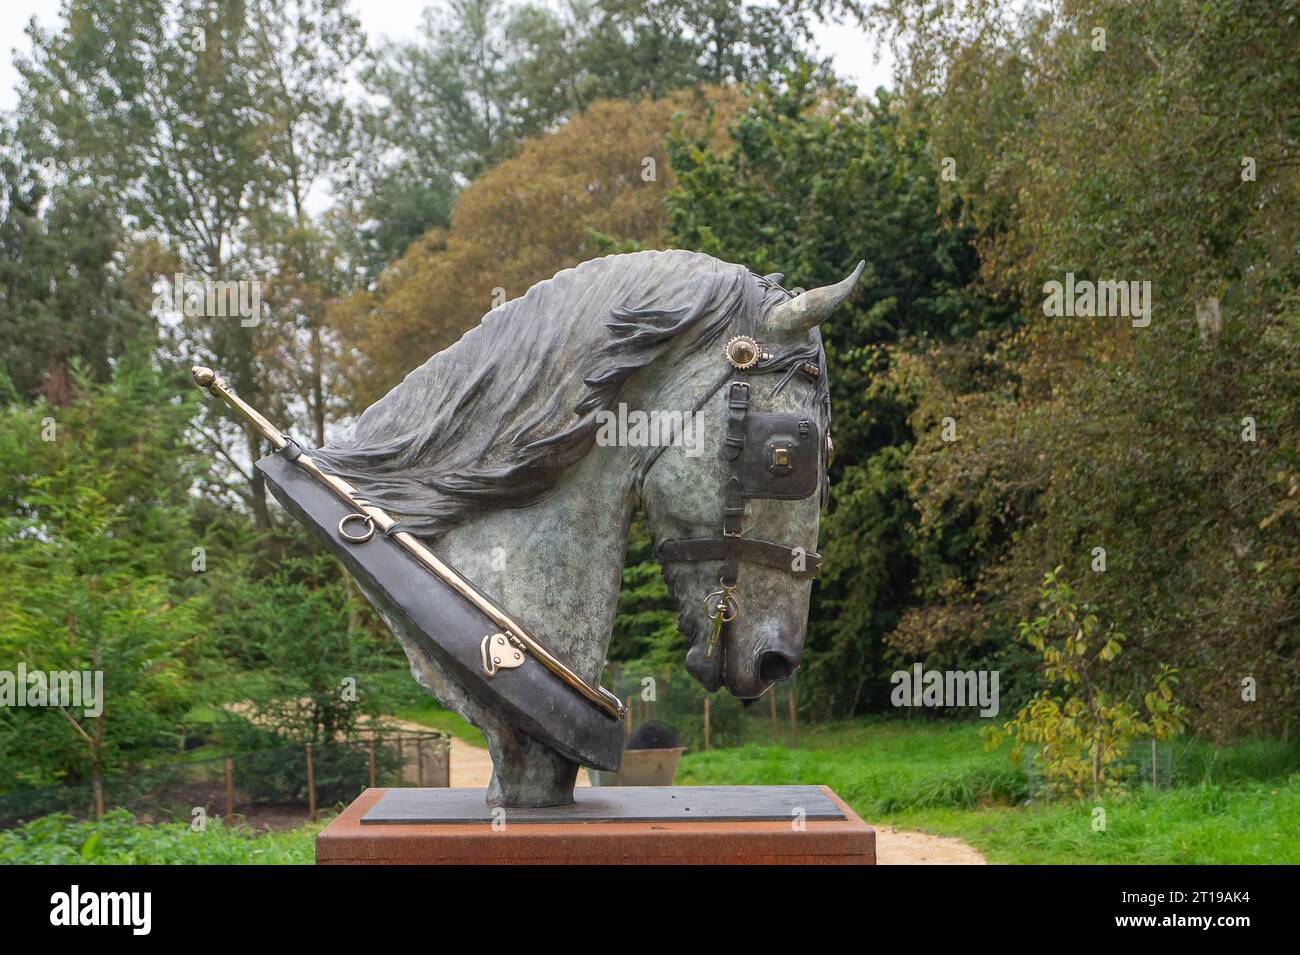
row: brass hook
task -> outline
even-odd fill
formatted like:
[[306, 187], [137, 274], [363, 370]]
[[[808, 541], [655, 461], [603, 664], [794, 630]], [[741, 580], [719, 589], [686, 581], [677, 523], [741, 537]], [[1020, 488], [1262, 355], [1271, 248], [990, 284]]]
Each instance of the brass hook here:
[[[719, 583], [723, 589], [710, 594], [705, 598], [706, 614], [711, 621], [721, 615], [722, 623], [730, 622], [738, 616], [740, 605], [738, 600], [735, 596], [736, 585], [728, 585], [720, 578]], [[715, 605], [713, 601], [715, 597], [720, 598]], [[730, 609], [730, 615], [726, 614]]]
[[[731, 622], [738, 616], [740, 605], [735, 593], [736, 584], [727, 585], [724, 579], [720, 578], [719, 582], [722, 589], [708, 595], [705, 599], [706, 614], [712, 622], [705, 650], [705, 659], [711, 659], [720, 639], [723, 624]], [[716, 605], [713, 598], [718, 598]]]

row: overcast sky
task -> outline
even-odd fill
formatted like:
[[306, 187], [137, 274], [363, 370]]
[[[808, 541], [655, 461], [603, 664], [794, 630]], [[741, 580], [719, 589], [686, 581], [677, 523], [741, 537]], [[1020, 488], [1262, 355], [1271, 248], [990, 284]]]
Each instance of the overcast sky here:
[[[822, 24], [816, 31], [817, 52], [831, 57], [837, 73], [868, 93], [878, 85], [889, 85], [892, 63], [887, 50], [883, 50], [880, 63], [874, 61], [874, 46], [870, 38], [856, 27]], [[16, 106], [18, 77], [12, 63], [12, 50], [17, 48], [26, 53], [30, 48], [23, 31], [32, 15], [45, 27], [51, 27], [58, 19], [60, 0], [3, 0], [0, 5], [0, 109], [9, 110]], [[412, 39], [416, 37], [421, 12], [430, 5], [429, 0], [367, 0], [353, 5], [371, 41]]]

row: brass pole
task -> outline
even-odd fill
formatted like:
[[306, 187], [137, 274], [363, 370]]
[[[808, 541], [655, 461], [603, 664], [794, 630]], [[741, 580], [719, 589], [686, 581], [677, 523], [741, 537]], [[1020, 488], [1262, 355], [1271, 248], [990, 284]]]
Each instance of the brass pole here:
[[[524, 628], [407, 531], [387, 535], [396, 542], [502, 629], [515, 635], [545, 667], [614, 719], [622, 719], [624, 709], [622, 703], [602, 688], [593, 688], [533, 638]], [[211, 368], [195, 365], [191, 370], [195, 382], [243, 416], [279, 451], [287, 446], [290, 440], [258, 412], [237, 396]], [[373, 520], [375, 527], [387, 534], [396, 522], [387, 512], [367, 502], [348, 482], [325, 472], [304, 452], [295, 461], [345, 503]]]

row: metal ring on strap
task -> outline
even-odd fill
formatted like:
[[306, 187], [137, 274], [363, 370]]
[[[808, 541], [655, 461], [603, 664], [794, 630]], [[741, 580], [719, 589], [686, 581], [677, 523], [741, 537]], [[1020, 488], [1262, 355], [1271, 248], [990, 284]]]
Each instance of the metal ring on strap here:
[[[720, 580], [720, 585], [723, 589], [709, 594], [705, 599], [706, 616], [712, 621], [721, 615], [722, 623], [728, 623], [734, 620], [739, 614], [740, 604], [734, 593], [735, 588], [727, 586], [725, 580]], [[714, 598], [721, 598], [715, 602]]]
[[[352, 512], [341, 518], [338, 524], [338, 533], [345, 540], [351, 543], [358, 544], [364, 543], [373, 537], [375, 530], [375, 522], [373, 517], [367, 514]], [[348, 522], [354, 520], [360, 520], [364, 522], [365, 528], [364, 532], [359, 534], [350, 534], [347, 529]]]

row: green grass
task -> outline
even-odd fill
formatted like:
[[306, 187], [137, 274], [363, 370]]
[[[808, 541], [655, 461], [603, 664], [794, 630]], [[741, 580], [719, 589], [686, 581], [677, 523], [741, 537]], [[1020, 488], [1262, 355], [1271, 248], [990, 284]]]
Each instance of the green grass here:
[[[997, 863], [1174, 864], [1300, 864], [1300, 774], [1278, 783], [1202, 784], [1158, 791], [1146, 786], [1125, 799], [1059, 803], [1018, 808], [994, 807], [971, 811], [943, 809], [898, 813], [886, 820], [892, 825], [962, 838]], [[1105, 831], [1093, 830], [1093, 813], [1096, 805], [1105, 810]]]
[[[996, 863], [1300, 863], [1300, 745], [1256, 740], [1225, 748], [1194, 740], [1179, 742], [1160, 758], [1172, 758], [1173, 788], [1138, 786], [1130, 796], [1116, 799], [1046, 802], [1031, 798], [1034, 788], [1026, 774], [1012, 767], [1004, 752], [984, 752], [977, 724], [869, 718], [801, 728], [797, 748], [763, 745], [685, 754], [676, 782], [685, 785], [828, 784], [869, 822], [962, 838]], [[114, 812], [97, 825], [51, 815], [0, 835], [0, 862], [168, 863], [172, 864], [311, 863], [321, 821], [287, 832], [264, 834], [210, 820], [205, 833], [194, 833], [184, 824], [137, 825], [125, 812]], [[414, 699], [392, 714], [482, 745], [479, 731], [435, 703]], [[1093, 827], [1097, 807], [1105, 811], [1105, 830]]]
[[483, 748], [486, 745], [482, 733], [455, 713], [444, 709], [431, 701], [432, 705], [406, 706], [398, 708], [390, 715], [395, 718], [419, 724], [448, 734]]
[[64, 815], [45, 816], [12, 830], [0, 832], [0, 863], [7, 864], [311, 864], [314, 860], [315, 835], [326, 823], [320, 820], [286, 832], [255, 833], [244, 827], [224, 827], [219, 820], [209, 820], [204, 832], [194, 832], [186, 823], [137, 824], [126, 811], [116, 809], [99, 822], [77, 822]]
[[[861, 720], [823, 726], [801, 733], [798, 749], [753, 746], [685, 755], [678, 777], [679, 784], [745, 785], [819, 783], [829, 785], [868, 821], [963, 838], [995, 863], [1300, 863], [1300, 746], [1253, 740], [1230, 748], [1192, 741], [1174, 747], [1174, 788], [1139, 787], [1122, 799], [1045, 802], [1029, 801], [1029, 778], [1011, 767], [1004, 752], [984, 753], [977, 725]], [[1093, 809], [1105, 809], [1105, 830], [1094, 830]]]
[[419, 724], [448, 734], [481, 747], [485, 745], [482, 733], [455, 713], [442, 707], [431, 695], [417, 685], [406, 669], [369, 674], [363, 684], [379, 694], [388, 702], [387, 715], [394, 718]]
[[677, 779], [679, 784], [761, 785], [815, 783], [829, 785], [859, 813], [875, 819], [907, 809], [943, 807], [972, 808], [982, 804], [1021, 801], [1029, 794], [1025, 774], [1015, 771], [1004, 756], [983, 752], [977, 726], [873, 721], [830, 724], [800, 734], [798, 749], [756, 745], [684, 755]]

